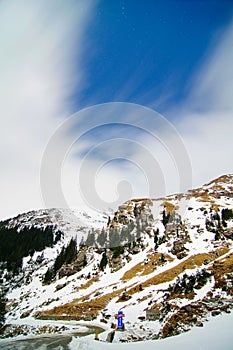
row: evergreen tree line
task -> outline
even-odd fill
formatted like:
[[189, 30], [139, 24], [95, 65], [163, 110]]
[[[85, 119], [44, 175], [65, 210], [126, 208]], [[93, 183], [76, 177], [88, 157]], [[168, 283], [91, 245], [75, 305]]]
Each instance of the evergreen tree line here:
[[173, 295], [177, 293], [182, 293], [187, 294], [193, 292], [194, 288], [199, 289], [203, 287], [208, 281], [212, 274], [205, 269], [200, 270], [202, 271], [198, 271], [196, 275], [193, 275], [193, 274], [189, 276], [185, 273], [181, 278], [178, 276], [174, 284], [170, 285], [169, 286], [168, 291], [171, 293], [168, 295]]
[[175, 211], [170, 212], [166, 212], [165, 208], [162, 213], [162, 222], [165, 227], [169, 222], [171, 223], [178, 224], [176, 225], [181, 224], [182, 224], [181, 216], [174, 210]]
[[[210, 219], [206, 219], [206, 227], [208, 231], [215, 233], [215, 240], [220, 240], [222, 237], [223, 232], [224, 234], [224, 228], [228, 227], [227, 226], [227, 221], [233, 219], [233, 213], [232, 209], [224, 208], [226, 209], [222, 209], [221, 213], [213, 212], [215, 213], [211, 214]], [[217, 225], [213, 222], [216, 221], [217, 221]]]
[[211, 220], [216, 220], [220, 222], [222, 219], [222, 223], [223, 222], [233, 219], [233, 211], [232, 209], [224, 208], [226, 209], [222, 209], [221, 214], [221, 218], [219, 214], [220, 213], [215, 212], [215, 213], [211, 215]]
[[30, 227], [25, 227], [19, 231], [19, 227], [9, 228], [2, 224], [0, 226], [0, 261], [6, 262], [6, 266], [8, 270], [16, 271], [22, 267], [22, 258], [29, 255], [33, 255], [35, 251], [41, 251], [48, 247], [52, 247], [53, 245], [62, 234], [58, 232], [56, 237], [54, 240], [53, 227], [48, 225], [45, 230], [42, 228]]
[[117, 258], [124, 253], [125, 249], [131, 249], [137, 246], [141, 245], [141, 235], [145, 230], [148, 224], [147, 221], [141, 219], [141, 217], [138, 213], [135, 217], [136, 217], [136, 225], [132, 219], [128, 224], [123, 226], [120, 231], [118, 228], [111, 227], [109, 230], [102, 229], [100, 233], [97, 233], [93, 230], [89, 231], [88, 235], [86, 240], [82, 239], [80, 247], [88, 246], [86, 247], [94, 247], [98, 249], [104, 249], [100, 263], [100, 269], [104, 270], [108, 262], [107, 252], [109, 249], [112, 253], [111, 257], [113, 259]]
[[[141, 234], [145, 228], [145, 224], [141, 222], [141, 221], [137, 216], [136, 222], [136, 226], [132, 221], [126, 226], [122, 227], [120, 231], [114, 227], [109, 230], [109, 236], [107, 236], [107, 232], [105, 232], [103, 228], [101, 232], [97, 238], [97, 242], [99, 245], [103, 243], [105, 244], [105, 250], [102, 256], [100, 263], [100, 270], [104, 270], [108, 262], [106, 246], [112, 253], [111, 259], [115, 259], [124, 254], [125, 249], [131, 249], [135, 247], [140, 245], [141, 239]], [[133, 232], [135, 228], [135, 235]]]
[[[110, 248], [111, 252], [112, 250], [112, 259], [116, 259], [117, 258], [121, 255], [124, 254], [125, 248], [124, 246], [119, 246], [117, 247]], [[100, 260], [99, 268], [103, 271], [106, 267], [108, 263], [107, 253], [107, 249], [106, 248], [102, 255], [101, 262]]]
[[169, 211], [167, 214], [165, 210], [165, 208], [162, 213], [162, 222], [165, 227], [170, 220], [171, 213], [170, 215]]
[[154, 245], [155, 243], [154, 249], [157, 250], [158, 246], [164, 243], [165, 243], [166, 240], [165, 235], [159, 237], [159, 231], [158, 227], [155, 231], [154, 229]]
[[57, 271], [65, 264], [69, 264], [73, 261], [74, 261], [77, 255], [77, 244], [76, 240], [72, 238], [69, 243], [66, 247], [63, 246], [61, 251], [58, 255], [52, 267], [48, 269], [44, 277], [44, 283], [50, 283], [52, 279], [56, 276]]
[[[107, 231], [103, 227], [100, 233], [97, 233], [93, 230], [88, 232], [87, 238], [84, 242], [83, 238], [79, 246], [83, 246], [99, 248], [109, 248], [118, 247], [122, 245], [126, 245], [126, 244], [135, 240], [136, 238], [133, 232], [135, 225], [132, 221], [126, 226], [122, 227], [121, 231], [115, 228], [111, 228]], [[136, 236], [139, 237], [139, 233], [137, 230]]]
[[3, 294], [0, 294], [0, 330], [3, 324], [4, 324], [5, 318], [6, 308], [5, 310], [6, 303], [5, 298]]
[[227, 220], [233, 219], [233, 210], [231, 209], [225, 208], [227, 209], [222, 209], [221, 215], [222, 217], [222, 221], [229, 221]]
[[102, 254], [102, 258], [100, 262], [100, 266], [99, 266], [102, 271], [104, 270], [108, 262], [108, 260], [107, 256], [106, 251]]

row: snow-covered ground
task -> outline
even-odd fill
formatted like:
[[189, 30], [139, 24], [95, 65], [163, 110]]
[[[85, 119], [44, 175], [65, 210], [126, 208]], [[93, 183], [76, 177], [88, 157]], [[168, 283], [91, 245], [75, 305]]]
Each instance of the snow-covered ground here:
[[[220, 315], [210, 319], [207, 323], [205, 323], [203, 328], [198, 327], [192, 328], [192, 330], [174, 337], [170, 337], [165, 339], [159, 340], [141, 342], [127, 343], [118, 343], [115, 339], [118, 338], [118, 334], [123, 332], [116, 332], [115, 338], [112, 343], [107, 343], [106, 338], [110, 330], [107, 330], [99, 335], [100, 341], [94, 341], [94, 334], [89, 335], [81, 338], [73, 337], [71, 341], [66, 349], [75, 350], [116, 350], [120, 349], [125, 350], [156, 350], [219, 350], [221, 349], [226, 350], [232, 350], [233, 346], [233, 334], [232, 330], [233, 322], [233, 313], [229, 314]], [[0, 349], [3, 348], [5, 344], [12, 344], [12, 349], [23, 350], [27, 349], [27, 341], [26, 339], [33, 339], [31, 336], [27, 337], [22, 337], [12, 340], [6, 339], [0, 340]], [[77, 327], [78, 322], [59, 322], [59, 325], [63, 325], [70, 327], [66, 334], [72, 333], [74, 330], [79, 331], [79, 330], [85, 332], [85, 326], [81, 325]], [[24, 339], [23, 346], [18, 346], [17, 341], [23, 338]], [[48, 321], [35, 321], [31, 323], [38, 322], [42, 325], [48, 323]], [[42, 346], [36, 349], [39, 350], [44, 350], [48, 347]], [[53, 322], [49, 320], [49, 324], [53, 324]], [[28, 344], [30, 344], [32, 340], [28, 340]], [[61, 350], [66, 348], [59, 347]], [[42, 340], [43, 336], [39, 338]]]
[[[233, 334], [232, 330], [233, 324], [233, 314], [224, 314], [211, 319], [205, 324], [203, 328], [195, 327], [191, 331], [174, 337], [170, 337], [162, 340], [150, 341], [131, 343], [114, 343], [110, 344], [102, 341], [98, 342], [93, 340], [93, 336], [89, 336], [81, 339], [73, 339], [69, 346], [71, 350], [100, 350], [109, 349], [116, 350], [120, 349], [125, 350], [140, 350], [144, 349], [149, 350], [221, 350], [233, 350]], [[106, 332], [100, 335], [100, 339], [106, 337]]]
[[[126, 332], [150, 339], [150, 334], [155, 335], [163, 325], [157, 321], [139, 321], [138, 316], [146, 317], [146, 310], [153, 304], [161, 303], [167, 288], [176, 281], [177, 273], [171, 274], [171, 278], [165, 283], [152, 283], [132, 293], [128, 300], [119, 303], [118, 299], [124, 289], [126, 293], [131, 289], [162, 273], [166, 273], [194, 255], [211, 252], [222, 245], [229, 250], [227, 254], [215, 258], [215, 263], [233, 252], [232, 240], [225, 239], [216, 241], [214, 233], [207, 230], [206, 219], [210, 219], [214, 211], [212, 204], [221, 208], [233, 208], [233, 197], [213, 197], [210, 202], [204, 201], [201, 195], [189, 197], [185, 195], [180, 199], [175, 194], [166, 198], [169, 203], [174, 206], [182, 219], [180, 231], [185, 236], [180, 238], [179, 231], [171, 233], [162, 222], [162, 211], [164, 207], [164, 200], [152, 200], [145, 215], [153, 214], [149, 229], [144, 231], [142, 239], [144, 246], [135, 254], [129, 251], [122, 258], [122, 264], [115, 273], [109, 263], [104, 271], [99, 270], [98, 265], [103, 254], [91, 247], [87, 252], [87, 265], [80, 271], [70, 276], [58, 277], [48, 285], [42, 284], [42, 278], [48, 268], [52, 266], [56, 257], [64, 245], [66, 246], [72, 237], [76, 237], [78, 242], [92, 229], [99, 230], [107, 225], [108, 219], [108, 214], [90, 213], [86, 211], [57, 209], [45, 210], [27, 213], [10, 220], [9, 225], [23, 227], [29, 224], [40, 227], [53, 224], [64, 233], [60, 241], [52, 248], [47, 248], [42, 252], [35, 252], [33, 256], [24, 258], [23, 266], [25, 275], [22, 274], [22, 283], [17, 283], [12, 287], [9, 282], [7, 295], [9, 310], [6, 316], [7, 323], [32, 325], [32, 320], [28, 315], [33, 316], [38, 311], [44, 311], [83, 297], [88, 301], [121, 289], [119, 293], [114, 295], [104, 310], [100, 310], [99, 315], [95, 321], [100, 324], [101, 319], [108, 315], [108, 333], [111, 323], [116, 323], [114, 316], [121, 308], [125, 314]], [[97, 349], [110, 346], [114, 349], [122, 348], [129, 349], [133, 348], [162, 349], [180, 350], [188, 348], [197, 350], [214, 349], [233, 349], [225, 346], [220, 346], [223, 342], [216, 339], [217, 335], [229, 340], [230, 329], [227, 325], [233, 321], [233, 315], [221, 315], [204, 324], [204, 328], [194, 328], [186, 334], [162, 340], [141, 343], [125, 344], [119, 343], [120, 338], [125, 336], [123, 332], [116, 332], [115, 343], [110, 345], [103, 342], [93, 342], [93, 335], [81, 340], [73, 339], [71, 349]], [[213, 291], [215, 282], [213, 275], [202, 288], [195, 290], [195, 295], [192, 299], [178, 298], [172, 302], [179, 307], [202, 299], [209, 291]], [[147, 274], [143, 274], [144, 265], [148, 264], [149, 257], [156, 253], [171, 256], [165, 263], [156, 262], [153, 268]], [[184, 274], [190, 276], [203, 268], [208, 269], [213, 263], [213, 259], [201, 266], [192, 265], [179, 273], [180, 278]], [[178, 259], [173, 249], [174, 243], [185, 238], [186, 257]], [[135, 220], [133, 208], [135, 209], [133, 201], [128, 201], [128, 208], [124, 205], [123, 217]], [[154, 232], [159, 228], [159, 238], [167, 234], [166, 240], [160, 244], [155, 253]], [[129, 278], [123, 279], [124, 274], [130, 271], [140, 263], [142, 268], [137, 271]], [[202, 191], [207, 190], [214, 191], [214, 185], [210, 184], [203, 187]], [[41, 324], [49, 324], [50, 321], [35, 321], [34, 326]], [[233, 228], [233, 221], [229, 219], [227, 229]], [[123, 224], [117, 216], [116, 224], [121, 228]], [[225, 297], [225, 293], [221, 294], [221, 290], [215, 290], [216, 294]], [[100, 335], [100, 339], [106, 339], [106, 332]], [[93, 280], [96, 270], [98, 274], [98, 279]], [[71, 322], [67, 330], [72, 332]], [[225, 328], [222, 334], [222, 324]], [[211, 340], [216, 338], [212, 345]], [[56, 324], [64, 324], [64, 321]]]

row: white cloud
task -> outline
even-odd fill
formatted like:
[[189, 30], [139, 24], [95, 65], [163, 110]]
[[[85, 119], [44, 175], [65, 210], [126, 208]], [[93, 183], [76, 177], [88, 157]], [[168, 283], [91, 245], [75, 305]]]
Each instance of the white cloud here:
[[233, 64], [232, 66], [233, 58], [233, 19], [227, 29], [220, 34], [215, 39], [207, 53], [203, 62], [199, 70], [190, 83], [191, 93], [187, 102], [190, 107], [197, 110], [220, 111], [220, 112], [233, 110]]
[[184, 143], [190, 155], [192, 165], [193, 179], [193, 183], [194, 187], [200, 186], [205, 183], [221, 175], [233, 173], [233, 166], [231, 160], [231, 156], [233, 145], [232, 139], [233, 121], [232, 114], [228, 113], [220, 112], [216, 114], [212, 113], [198, 114], [187, 113], [186, 117], [180, 126], [180, 130], [183, 137]]
[[[173, 126], [164, 118], [154, 111], [142, 106], [126, 103], [111, 103], [91, 107], [76, 114], [66, 121], [51, 140], [46, 150], [41, 173], [42, 184], [45, 201], [50, 207], [60, 203], [60, 206], [78, 206], [82, 198], [93, 208], [100, 209], [118, 205], [132, 197], [154, 197], [163, 196], [172, 192], [179, 192], [189, 189], [192, 185], [190, 161], [181, 139]], [[59, 133], [69, 135], [62, 146]], [[102, 128], [98, 129], [98, 125], [106, 125]], [[57, 190], [53, 192], [54, 182]], [[59, 174], [62, 169], [62, 176]]]
[[231, 159], [231, 154], [233, 147], [232, 135], [233, 125], [233, 48], [232, 44], [233, 40], [233, 20], [229, 26], [218, 38], [218, 42], [215, 41], [215, 45], [212, 45], [204, 61], [190, 83], [190, 95], [181, 108], [172, 112], [176, 117], [175, 123], [181, 134], [190, 156], [192, 162], [193, 178], [194, 186], [199, 186], [208, 181], [223, 174], [233, 173], [233, 165]]
[[[132, 131], [131, 137], [123, 131], [119, 136], [123, 135], [124, 141], [117, 146], [111, 139], [105, 146], [101, 153], [103, 155], [102, 164], [104, 164], [104, 159], [116, 158], [117, 154], [123, 153], [143, 171], [145, 176], [131, 167], [121, 169], [113, 163], [108, 168], [108, 176], [106, 176], [107, 171], [102, 172], [102, 180], [96, 180], [98, 191], [104, 198], [115, 197], [111, 188], [116, 188], [117, 183], [126, 178], [131, 186], [133, 197], [149, 195], [158, 196], [181, 191], [193, 187], [199, 186], [224, 173], [233, 173], [233, 166], [231, 160], [233, 120], [232, 116], [233, 110], [233, 48], [232, 44], [233, 38], [233, 21], [226, 30], [216, 38], [190, 83], [190, 93], [187, 99], [179, 107], [175, 106], [169, 114], [174, 116], [174, 126], [180, 132], [180, 136], [168, 126], [160, 130], [160, 126], [156, 127], [151, 119], [145, 118], [142, 124], [144, 131], [151, 130], [157, 137], [152, 138], [147, 135], [138, 135], [136, 131]], [[135, 127], [139, 124], [141, 116], [134, 112], [129, 118]], [[188, 152], [192, 167], [192, 179], [190, 175], [189, 162], [185, 148]], [[92, 173], [96, 173], [95, 166], [91, 167], [91, 156], [88, 163]], [[125, 140], [133, 139], [133, 144], [125, 144]], [[109, 123], [113, 121], [115, 112], [113, 108], [113, 116], [109, 118]], [[118, 114], [119, 121], [126, 122], [127, 118], [121, 118]], [[137, 141], [143, 145], [144, 149], [138, 147]], [[103, 138], [95, 140], [97, 146]]]
[[[182, 105], [170, 112], [177, 117], [173, 122], [181, 137], [165, 119], [150, 116], [150, 112], [141, 114], [141, 108], [131, 110], [131, 106], [126, 104], [121, 111], [113, 103], [107, 113], [105, 107], [87, 118], [83, 117], [76, 123], [71, 122], [72, 131], [67, 126], [59, 128], [60, 123], [70, 114], [68, 99], [75, 89], [78, 99], [78, 93], [83, 87], [83, 76], [82, 55], [88, 48], [90, 37], [86, 41], [85, 31], [90, 22], [95, 2], [85, 0], [64, 2], [28, 1], [0, 1], [0, 116], [1, 120], [0, 137], [1, 142], [0, 157], [1, 166], [0, 181], [1, 200], [0, 217], [8, 217], [23, 211], [39, 208], [45, 205], [60, 206], [65, 198], [67, 205], [76, 206], [88, 199], [88, 192], [92, 198], [92, 185], [94, 184], [94, 207], [112, 202], [119, 203], [131, 197], [148, 196], [157, 196], [181, 191], [191, 187], [190, 163], [185, 148], [189, 153], [191, 160], [195, 187], [223, 173], [233, 172], [230, 152], [232, 148], [233, 100], [232, 96], [233, 86], [232, 71], [233, 51], [232, 47], [233, 25], [228, 28], [218, 44], [212, 48], [191, 83], [189, 98]], [[123, 127], [117, 131], [105, 130], [107, 138], [100, 134], [91, 139], [85, 138], [76, 144], [77, 130], [80, 135], [99, 125], [118, 121], [122, 123], [129, 122], [133, 128], [126, 132]], [[47, 201], [43, 202], [40, 193], [40, 171], [42, 158], [44, 162], [43, 178]], [[93, 152], [82, 162], [81, 153], [94, 146], [99, 153], [100, 158]], [[44, 150], [58, 128], [59, 131], [48, 153], [44, 157]], [[126, 163], [119, 164], [113, 160], [119, 157], [124, 158]], [[84, 182], [80, 183], [79, 173], [80, 167]], [[129, 95], [130, 84], [124, 92]], [[124, 138], [122, 143], [117, 137]], [[124, 112], [130, 112], [126, 118]], [[51, 172], [44, 169], [51, 168]]]
[[42, 207], [39, 182], [40, 164], [44, 149], [50, 137], [65, 115], [69, 115], [68, 100], [74, 89], [81, 89], [82, 70], [81, 57], [86, 47], [85, 40], [85, 30], [90, 21], [94, 2], [90, 1], [33, 1], [0, 1], [0, 118], [1, 122], [0, 135], [1, 148], [0, 153], [1, 170], [0, 179], [0, 190], [1, 198], [0, 217], [5, 217], [30, 209]]

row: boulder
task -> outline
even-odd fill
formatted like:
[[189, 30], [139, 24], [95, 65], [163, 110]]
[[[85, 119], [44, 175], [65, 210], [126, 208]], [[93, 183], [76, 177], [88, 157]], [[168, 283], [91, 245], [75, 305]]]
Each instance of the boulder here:
[[110, 332], [109, 332], [106, 339], [106, 342], [112, 343], [115, 335], [115, 330], [114, 330]]
[[182, 241], [178, 240], [173, 243], [173, 247], [171, 251], [172, 253], [172, 254], [176, 255], [178, 259], [181, 259], [187, 256], [187, 252], [186, 254], [187, 249], [184, 246]]
[[143, 321], [147, 318], [144, 316], [140, 316], [137, 318], [141, 321]]
[[221, 312], [218, 310], [213, 310], [211, 313], [212, 316], [216, 316], [220, 314]]

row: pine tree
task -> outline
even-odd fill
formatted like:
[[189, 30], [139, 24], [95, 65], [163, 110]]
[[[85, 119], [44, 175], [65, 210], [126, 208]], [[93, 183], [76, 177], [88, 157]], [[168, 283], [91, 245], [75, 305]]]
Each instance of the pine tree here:
[[109, 233], [109, 246], [110, 248], [117, 247], [121, 245], [119, 232], [118, 231], [117, 229], [111, 229]]
[[139, 218], [137, 218], [136, 223], [136, 240], [140, 242], [142, 229], [142, 226]]
[[224, 208], [226, 209], [222, 209], [221, 216], [222, 216], [222, 220], [225, 221], [232, 219], [233, 219], [233, 211], [232, 209]]
[[107, 234], [104, 229], [103, 227], [100, 233], [97, 237], [97, 242], [100, 246], [101, 247], [106, 247], [107, 243], [106, 245], [107, 241], [106, 243], [107, 238]]
[[105, 268], [108, 262], [107, 256], [105, 251], [102, 256], [102, 258], [100, 262], [100, 269], [103, 271]]
[[84, 268], [87, 264], [87, 257], [88, 256], [84, 255], [83, 266]]
[[43, 280], [44, 283], [47, 284], [51, 283], [52, 279], [53, 279], [55, 274], [54, 275], [54, 271], [53, 268], [49, 268], [45, 274]]
[[113, 259], [118, 257], [122, 254], [124, 253], [124, 248], [123, 246], [120, 246], [116, 247], [110, 249], [114, 252], [113, 253], [112, 257]]
[[162, 263], [166, 262], [166, 260], [164, 254], [162, 252], [161, 257], [161, 261]]
[[6, 303], [5, 299], [3, 295], [0, 295], [0, 327], [4, 324], [5, 318], [6, 308], [5, 310]]
[[224, 220], [222, 220], [222, 224], [224, 228], [227, 228], [227, 222]]
[[164, 226], [166, 226], [170, 219], [170, 215], [171, 216], [169, 212], [167, 215], [165, 210], [164, 208], [162, 215], [162, 222]]
[[83, 235], [79, 244], [79, 247], [82, 248], [85, 246], [85, 243]]
[[95, 240], [95, 235], [93, 231], [92, 232], [90, 231], [89, 230], [88, 234], [85, 244], [85, 245], [89, 247], [94, 246]]
[[122, 244], [124, 242], [127, 241], [127, 228], [123, 227], [122, 227], [120, 235], [120, 240]]
[[159, 229], [157, 228], [156, 232], [155, 230], [154, 233], [154, 243], [157, 244], [158, 242]]
[[128, 228], [129, 232], [132, 232], [135, 227], [135, 225], [133, 221], [134, 220], [131, 220], [128, 225]]
[[68, 246], [66, 247], [65, 252], [65, 263], [69, 264], [76, 258], [77, 252], [77, 245], [76, 240], [72, 238]]
[[54, 272], [56, 273], [61, 267], [64, 264], [65, 260], [65, 249], [63, 246], [61, 251], [56, 258], [55, 262], [54, 263]]

